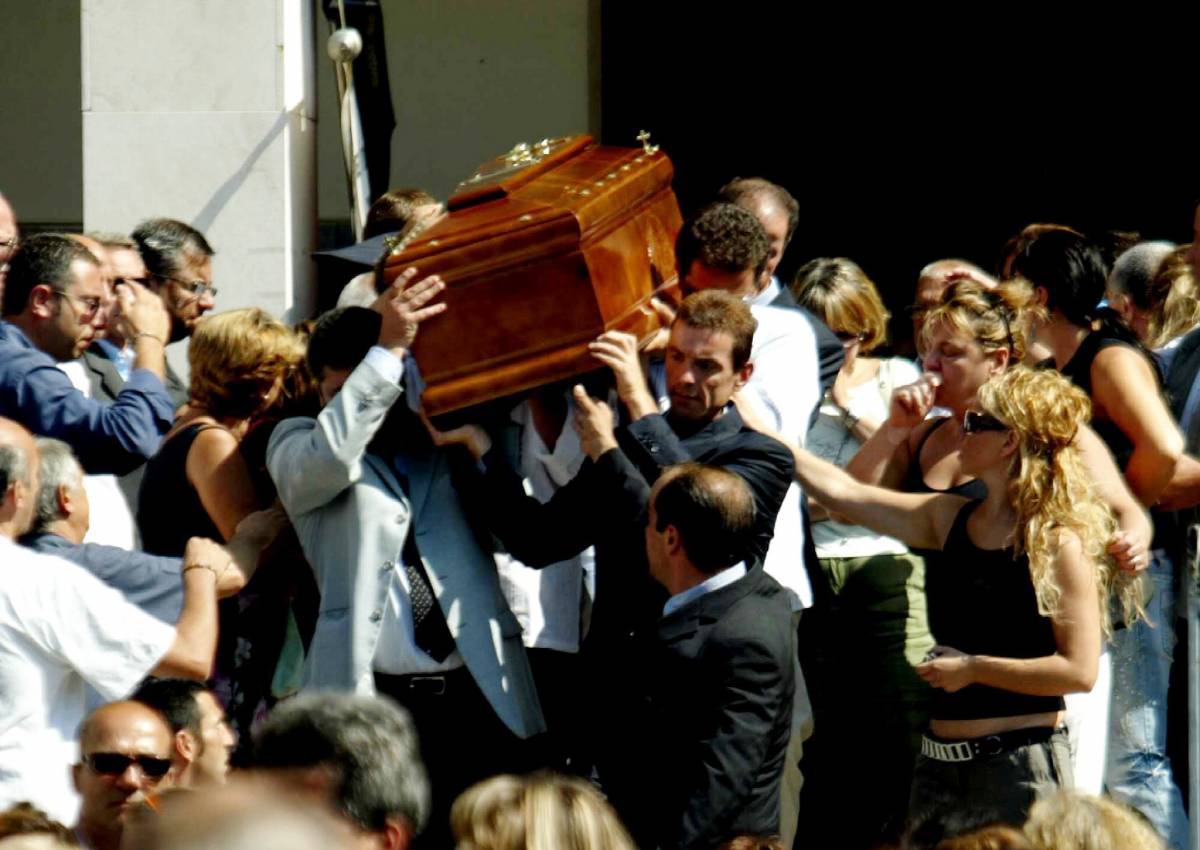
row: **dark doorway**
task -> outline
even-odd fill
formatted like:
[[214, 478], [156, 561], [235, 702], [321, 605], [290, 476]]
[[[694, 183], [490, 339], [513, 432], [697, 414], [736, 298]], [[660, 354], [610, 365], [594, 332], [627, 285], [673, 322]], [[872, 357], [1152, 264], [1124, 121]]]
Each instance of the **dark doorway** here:
[[907, 304], [920, 266], [938, 257], [961, 256], [993, 269], [1005, 239], [1031, 221], [1061, 221], [1094, 233], [1111, 229], [1140, 232], [1147, 237], [1190, 241], [1193, 205], [1200, 194], [1200, 149], [1189, 119], [1200, 77], [1187, 44], [1174, 44], [1170, 22], [1121, 20], [1103, 38], [1065, 20], [1030, 19], [1005, 32], [993, 22], [922, 21], [858, 8], [835, 19], [804, 4], [722, 4], [715, 13], [701, 4], [612, 3], [602, 7], [602, 136], [605, 143], [630, 145], [639, 129], [648, 129], [676, 165], [675, 189], [685, 213], [706, 202], [729, 177], [760, 175], [785, 185], [801, 202], [800, 226], [781, 268], [785, 281], [803, 261], [818, 255], [846, 255], [858, 261], [875, 280], [895, 314]]

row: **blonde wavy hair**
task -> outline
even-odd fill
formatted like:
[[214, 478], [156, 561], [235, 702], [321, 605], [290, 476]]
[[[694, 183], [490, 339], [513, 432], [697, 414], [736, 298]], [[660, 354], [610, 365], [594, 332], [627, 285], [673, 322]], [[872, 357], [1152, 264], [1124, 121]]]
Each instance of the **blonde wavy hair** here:
[[1146, 296], [1153, 306], [1149, 316], [1146, 346], [1152, 348], [1159, 348], [1188, 331], [1200, 322], [1200, 286], [1188, 256], [1191, 245], [1184, 245], [1176, 248], [1167, 255], [1150, 284]]
[[988, 381], [978, 392], [979, 407], [1012, 429], [1018, 440], [1017, 465], [1009, 485], [1009, 500], [1017, 515], [1018, 534], [1014, 547], [1017, 554], [1026, 554], [1040, 614], [1049, 618], [1058, 615], [1061, 591], [1054, 578], [1053, 564], [1060, 545], [1060, 530], [1069, 529], [1080, 539], [1085, 556], [1093, 563], [1100, 608], [1100, 620], [1106, 636], [1111, 629], [1108, 601], [1114, 598], [1127, 625], [1144, 614], [1141, 576], [1120, 571], [1106, 551], [1117, 525], [1110, 509], [1099, 497], [1074, 441], [1079, 427], [1089, 420], [1092, 406], [1088, 396], [1055, 370], [1034, 370], [1018, 364]]
[[922, 344], [928, 349], [933, 329], [940, 324], [976, 341], [986, 351], [1008, 349], [1010, 365], [1023, 361], [1027, 348], [1029, 323], [1042, 312], [1034, 301], [1034, 289], [1022, 278], [1013, 278], [990, 289], [971, 279], [956, 280], [948, 286], [939, 305], [928, 311], [920, 332]]
[[244, 308], [207, 316], [200, 320], [193, 332], [188, 351], [190, 371], [189, 399], [191, 404], [203, 408], [215, 417], [247, 419], [261, 413], [277, 400], [285, 381], [305, 358], [302, 340], [290, 329], [259, 308]]
[[577, 778], [542, 772], [526, 776], [500, 775], [481, 782], [466, 790], [452, 805], [450, 819], [457, 850], [638, 850], [607, 801], [588, 783]]
[[1092, 796], [1069, 790], [1061, 790], [1035, 801], [1023, 830], [1038, 850], [1166, 850], [1165, 842], [1147, 822], [1131, 809], [1106, 797]]

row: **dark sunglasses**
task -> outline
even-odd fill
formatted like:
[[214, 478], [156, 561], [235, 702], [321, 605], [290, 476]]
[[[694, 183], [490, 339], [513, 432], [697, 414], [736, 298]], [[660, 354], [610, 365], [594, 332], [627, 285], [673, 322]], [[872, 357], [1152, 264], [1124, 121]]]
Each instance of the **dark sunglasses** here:
[[849, 345], [855, 342], [861, 342], [865, 340], [866, 334], [862, 332], [855, 333], [849, 332], [835, 332], [834, 335], [843, 345]]
[[146, 777], [157, 779], [163, 777], [171, 767], [171, 759], [143, 755], [131, 756], [119, 753], [93, 753], [82, 759], [96, 774], [112, 776], [120, 776], [135, 762]]
[[964, 413], [962, 427], [964, 434], [972, 434], [987, 431], [994, 431], [1001, 432], [1008, 431], [1009, 427], [994, 417], [982, 412], [969, 410]]

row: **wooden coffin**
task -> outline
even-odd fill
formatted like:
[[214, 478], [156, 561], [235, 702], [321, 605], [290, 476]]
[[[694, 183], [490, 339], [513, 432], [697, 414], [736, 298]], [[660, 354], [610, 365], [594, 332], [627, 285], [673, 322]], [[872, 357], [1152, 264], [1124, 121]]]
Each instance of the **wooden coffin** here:
[[648, 303], [651, 295], [676, 286], [674, 242], [682, 220], [671, 186], [673, 170], [667, 155], [648, 145], [632, 149], [598, 146], [587, 135], [523, 146], [482, 166], [447, 203], [449, 215], [387, 260], [385, 275], [389, 281], [410, 265], [423, 276], [437, 272], [446, 282], [446, 312], [423, 324], [413, 349], [427, 386], [422, 400], [431, 416], [452, 411], [595, 370], [599, 364], [587, 353], [587, 344], [606, 330], [619, 329], [646, 339], [660, 324]]

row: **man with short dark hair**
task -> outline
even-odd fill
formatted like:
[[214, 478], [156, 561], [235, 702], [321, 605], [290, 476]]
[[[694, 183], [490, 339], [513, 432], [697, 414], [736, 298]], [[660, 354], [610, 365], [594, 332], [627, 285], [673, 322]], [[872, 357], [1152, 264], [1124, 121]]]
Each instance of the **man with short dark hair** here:
[[[131, 235], [137, 246], [145, 268], [149, 288], [161, 297], [170, 317], [169, 342], [177, 342], [190, 336], [201, 317], [214, 307], [217, 290], [213, 283], [212, 258], [215, 252], [201, 232], [182, 221], [165, 218], [153, 218], [140, 223]], [[176, 409], [188, 401], [188, 387], [168, 365], [165, 375], [167, 390]]]
[[[751, 305], [759, 326], [754, 339], [755, 374], [738, 400], [759, 427], [788, 444], [804, 445], [822, 395], [817, 342], [810, 323], [797, 311], [770, 306]], [[677, 244], [678, 271], [683, 291], [716, 288], [752, 301], [769, 255], [769, 243], [760, 223], [751, 212], [729, 203], [714, 203], [683, 225]], [[814, 602], [812, 575], [820, 575], [803, 492], [797, 483], [792, 481], [778, 515], [774, 537], [764, 567], [788, 592], [798, 628], [800, 613]], [[799, 768], [803, 740], [811, 733], [811, 711], [802, 674], [797, 660], [794, 727], [784, 783], [782, 833], [787, 844], [794, 836], [801, 779]]]
[[134, 373], [113, 405], [86, 398], [57, 366], [80, 356], [105, 322], [106, 292], [96, 257], [77, 241], [65, 236], [41, 233], [26, 240], [10, 265], [3, 301], [4, 322], [0, 322], [0, 414], [21, 421], [37, 434], [59, 438], [70, 444], [89, 474], [123, 474], [141, 465], [156, 452], [162, 435], [173, 423], [173, 409], [162, 382], [168, 318], [158, 297], [135, 283], [119, 287], [122, 323], [136, 350]]
[[159, 790], [171, 787], [171, 733], [165, 718], [156, 710], [139, 702], [121, 701], [101, 706], [92, 712], [82, 723], [79, 730], [79, 759], [72, 769], [72, 779], [81, 799], [81, 806], [75, 830], [83, 845], [91, 850], [119, 850], [124, 829], [131, 811]]
[[304, 693], [277, 705], [254, 732], [254, 767], [285, 786], [307, 793], [314, 792], [358, 832], [364, 846], [386, 850], [406, 850], [426, 825], [430, 810], [430, 791], [418, 744], [418, 732], [407, 712], [385, 698], [334, 692]]
[[518, 624], [503, 598], [490, 545], [482, 544], [451, 480], [453, 456], [434, 442], [418, 414], [419, 398], [407, 360], [420, 324], [441, 312], [445, 305], [429, 303], [445, 286], [436, 275], [416, 283], [414, 269], [406, 269], [371, 309], [349, 307], [321, 318], [309, 339], [309, 359], [324, 407], [318, 417], [285, 419], [270, 435], [266, 464], [320, 586], [321, 612], [305, 660], [302, 686], [387, 694], [411, 712], [421, 729], [423, 754], [430, 770], [436, 816], [429, 846], [449, 843], [446, 819], [453, 799], [471, 784], [497, 772], [521, 772], [536, 766], [536, 749], [526, 741], [546, 730]]
[[581, 713], [586, 713], [598, 776], [613, 804], [640, 837], [648, 835], [646, 797], [640, 797], [637, 765], [616, 756], [625, 739], [626, 723], [615, 729], [610, 719], [638, 709], [641, 692], [622, 684], [648, 653], [664, 599], [647, 570], [644, 533], [645, 511], [651, 486], [665, 466], [693, 459], [721, 467], [745, 479], [756, 505], [747, 560], [757, 571], [770, 546], [777, 512], [792, 479], [793, 458], [781, 443], [746, 426], [732, 398], [752, 377], [755, 368], [751, 353], [757, 323], [749, 307], [737, 297], [720, 290], [695, 293], [684, 300], [671, 326], [665, 357], [666, 391], [671, 403], [665, 414], [647, 388], [635, 337], [617, 332], [606, 333], [590, 345], [593, 356], [613, 370], [618, 396], [628, 412], [628, 423], [617, 428], [610, 406], [591, 399], [580, 385], [574, 389], [580, 443], [588, 457], [578, 473], [544, 504], [525, 494], [521, 480], [499, 448], [489, 451], [486, 441], [474, 448], [487, 469], [480, 485], [462, 488], [479, 499], [478, 507], [512, 555], [530, 567], [545, 566], [595, 545], [596, 591], [590, 630], [581, 650], [588, 690], [578, 698]]
[[823, 392], [829, 392], [845, 359], [844, 347], [830, 329], [813, 313], [798, 304], [789, 289], [781, 284], [775, 272], [797, 228], [799, 217], [799, 203], [784, 187], [758, 177], [735, 178], [720, 189], [718, 199], [738, 206], [754, 215], [759, 222], [768, 240], [768, 254], [766, 263], [758, 279], [758, 290], [751, 300], [754, 305], [779, 307], [796, 310], [809, 322], [814, 334], [818, 350], [820, 380]]
[[212, 692], [202, 683], [190, 679], [150, 677], [132, 694], [131, 699], [149, 706], [162, 714], [170, 725], [173, 737], [172, 754], [175, 784], [180, 787], [195, 788], [224, 784], [228, 776], [230, 755], [237, 742], [237, 737], [228, 722], [224, 710]]
[[779, 833], [781, 779], [791, 726], [794, 651], [789, 602], [781, 586], [747, 562], [753, 537], [755, 504], [745, 480], [726, 470], [694, 463], [668, 468], [651, 489], [645, 539], [650, 573], [670, 594], [656, 628], [657, 650], [647, 672], [648, 715], [643, 722], [625, 722], [635, 774], [640, 775], [656, 841], [652, 846], [706, 850], [740, 834], [769, 835]]

